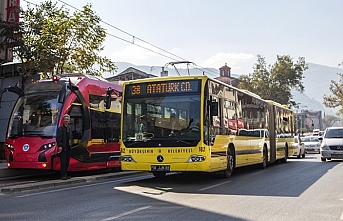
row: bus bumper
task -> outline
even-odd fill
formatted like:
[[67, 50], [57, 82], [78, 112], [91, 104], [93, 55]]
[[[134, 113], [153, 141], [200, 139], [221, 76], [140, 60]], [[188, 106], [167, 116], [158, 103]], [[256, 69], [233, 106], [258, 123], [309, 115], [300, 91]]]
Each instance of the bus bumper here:
[[[207, 163], [203, 162], [180, 163], [174, 163], [170, 164], [166, 163], [160, 164], [143, 163], [125, 162], [121, 161], [121, 169], [124, 171], [155, 171], [151, 168], [163, 168], [163, 170], [159, 171], [169, 172], [211, 172], [210, 168]], [[167, 167], [167, 171], [165, 169]]]

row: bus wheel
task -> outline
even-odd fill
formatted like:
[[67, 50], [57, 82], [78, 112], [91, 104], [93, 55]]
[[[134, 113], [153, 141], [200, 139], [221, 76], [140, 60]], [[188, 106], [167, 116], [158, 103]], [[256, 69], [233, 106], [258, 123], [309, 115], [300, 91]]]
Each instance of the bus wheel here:
[[286, 145], [285, 150], [285, 157], [282, 159], [281, 160], [282, 163], [286, 163], [288, 159], [288, 148]]
[[234, 159], [230, 149], [228, 149], [227, 158], [227, 169], [223, 171], [223, 176], [224, 178], [228, 178], [231, 177], [234, 167]]
[[263, 169], [267, 167], [268, 159], [266, 158], [268, 158], [267, 154], [267, 150], [265, 146], [263, 149], [263, 160], [261, 164], [261, 168]]
[[155, 177], [156, 178], [164, 178], [166, 174], [166, 172], [153, 172], [153, 174]]

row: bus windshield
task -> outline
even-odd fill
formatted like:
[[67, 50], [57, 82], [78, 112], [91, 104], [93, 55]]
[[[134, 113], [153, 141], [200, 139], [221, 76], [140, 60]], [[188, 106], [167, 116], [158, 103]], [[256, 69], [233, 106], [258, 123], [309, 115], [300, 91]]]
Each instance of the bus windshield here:
[[32, 136], [51, 137], [55, 137], [57, 128], [58, 120], [58, 115], [63, 104], [58, 103], [57, 96], [58, 98], [58, 92], [51, 92], [49, 93], [32, 94], [20, 97], [17, 102], [13, 110], [13, 113], [11, 117], [9, 122], [8, 133], [8, 138], [14, 138], [22, 136]]
[[123, 123], [123, 141], [127, 147], [158, 147], [193, 146], [197, 145], [200, 140], [201, 135], [200, 118], [200, 93], [184, 94], [181, 93], [177, 94], [167, 94], [144, 97], [128, 98], [124, 100]]

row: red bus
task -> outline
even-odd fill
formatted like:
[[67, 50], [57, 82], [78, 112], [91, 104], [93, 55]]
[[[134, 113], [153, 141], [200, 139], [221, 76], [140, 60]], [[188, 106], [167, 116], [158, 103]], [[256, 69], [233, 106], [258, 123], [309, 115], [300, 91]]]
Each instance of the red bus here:
[[[71, 116], [70, 122], [73, 132], [74, 146], [73, 144], [72, 155], [68, 171], [80, 171], [98, 169], [107, 169], [120, 168], [120, 149], [119, 142], [120, 122], [121, 100], [121, 86], [105, 80], [101, 78], [82, 74], [66, 74], [55, 76], [51, 79], [40, 80], [29, 85], [23, 90], [17, 87], [10, 87], [3, 90], [0, 96], [0, 102], [2, 93], [7, 92], [13, 92], [19, 95], [9, 120], [5, 148], [5, 152], [8, 168], [60, 170], [60, 158], [57, 152], [56, 137], [57, 127], [63, 124], [62, 117], [65, 113]], [[106, 94], [110, 94], [111, 104], [109, 109], [105, 109], [106, 98]]]

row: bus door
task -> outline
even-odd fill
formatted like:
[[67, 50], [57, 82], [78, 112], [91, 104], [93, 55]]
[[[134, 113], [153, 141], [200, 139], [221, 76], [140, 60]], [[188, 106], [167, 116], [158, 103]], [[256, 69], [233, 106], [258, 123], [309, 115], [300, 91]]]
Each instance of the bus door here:
[[[110, 163], [114, 163], [114, 166], [118, 166], [120, 151], [119, 143], [120, 123], [120, 112], [121, 108], [120, 99], [115, 98], [111, 98], [111, 103], [108, 109], [104, 109], [106, 96], [92, 95], [90, 93], [89, 97], [90, 103], [91, 133], [91, 137], [90, 142], [87, 148], [90, 154], [91, 160], [93, 162]], [[116, 162], [108, 162], [110, 161], [118, 161]], [[108, 164], [108, 167], [112, 167], [112, 166]]]
[[[72, 152], [71, 157], [81, 162], [90, 162], [90, 155], [87, 149], [88, 142], [90, 137], [90, 115], [87, 103], [85, 99], [79, 90], [78, 86], [70, 85], [69, 83], [68, 87], [73, 93], [68, 94], [70, 95], [75, 94], [77, 98], [73, 102], [71, 99], [72, 104], [69, 110], [67, 110], [70, 117], [70, 124], [72, 128], [73, 136], [74, 140], [74, 144]], [[61, 99], [59, 102], [67, 101], [69, 99]]]

